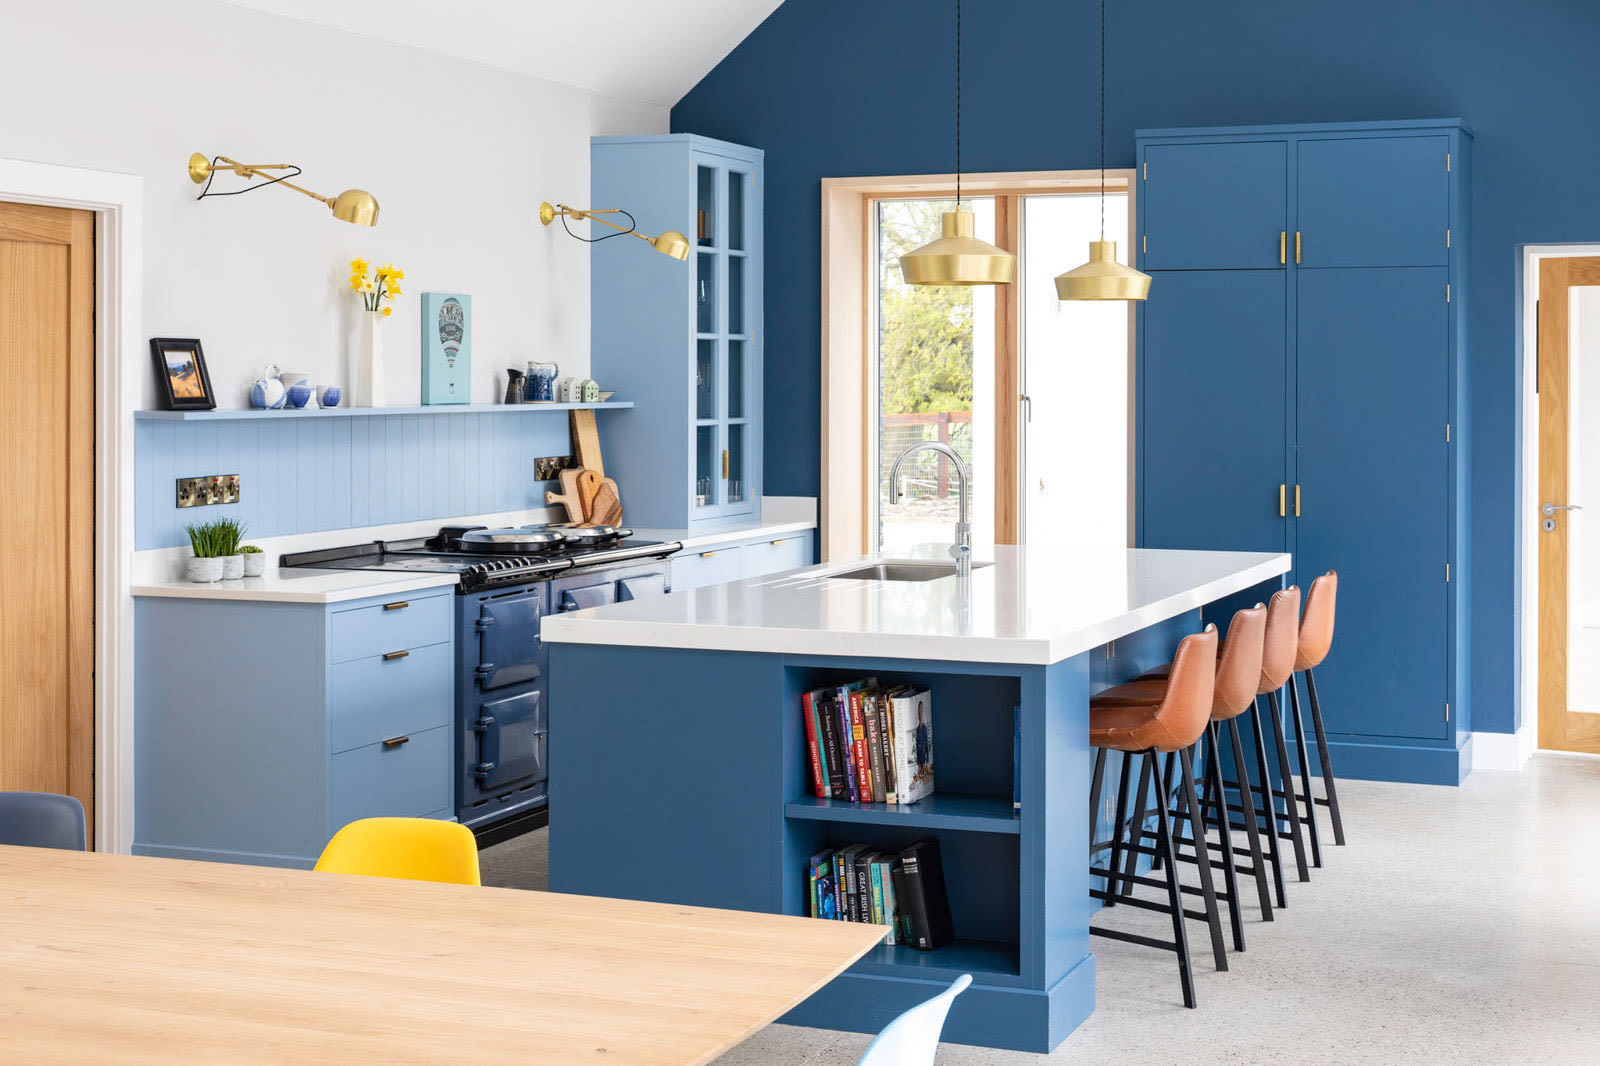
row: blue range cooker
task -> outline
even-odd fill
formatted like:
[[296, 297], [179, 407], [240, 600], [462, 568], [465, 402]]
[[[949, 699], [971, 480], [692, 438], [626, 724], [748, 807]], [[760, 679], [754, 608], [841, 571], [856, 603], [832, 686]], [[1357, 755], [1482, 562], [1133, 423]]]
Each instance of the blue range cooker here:
[[455, 704], [455, 788], [458, 819], [476, 832], [547, 809], [548, 666], [539, 628], [544, 615], [663, 594], [671, 589], [667, 558], [682, 548], [679, 543], [641, 540], [624, 528], [535, 526], [496, 530], [479, 527], [445, 527], [435, 536], [284, 555], [283, 566], [457, 573]]

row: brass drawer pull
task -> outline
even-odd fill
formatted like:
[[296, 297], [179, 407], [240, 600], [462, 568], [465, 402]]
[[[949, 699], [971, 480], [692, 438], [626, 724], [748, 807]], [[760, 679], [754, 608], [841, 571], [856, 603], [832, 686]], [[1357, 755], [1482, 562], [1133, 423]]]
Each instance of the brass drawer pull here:
[[1280, 265], [1286, 264], [1286, 249], [1287, 231], [1280, 231], [1279, 250], [1279, 255]]
[[1278, 511], [1280, 517], [1287, 517], [1286, 506], [1286, 493], [1287, 487], [1285, 483], [1280, 483], [1278, 497]]
[[400, 747], [407, 743], [411, 738], [407, 735], [386, 739], [381, 742], [384, 750], [391, 750]]
[[715, 551], [699, 552], [699, 558], [711, 558], [716, 556], [717, 552]]
[[394, 611], [407, 608], [409, 605], [409, 601], [398, 601], [398, 602], [383, 604], [383, 611]]
[[382, 656], [385, 661], [396, 661], [409, 656], [410, 650], [402, 650], [385, 653]]
[[777, 539], [770, 542], [771, 546], [780, 546], [786, 543], [786, 539]]

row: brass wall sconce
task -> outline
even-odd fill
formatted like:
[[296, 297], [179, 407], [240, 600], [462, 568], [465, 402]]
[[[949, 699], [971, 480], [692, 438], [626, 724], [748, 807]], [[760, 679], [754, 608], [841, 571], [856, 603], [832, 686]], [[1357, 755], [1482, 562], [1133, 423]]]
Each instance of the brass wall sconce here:
[[[574, 238], [591, 243], [617, 236], [632, 235], [647, 242], [660, 253], [680, 261], [686, 260], [690, 247], [689, 239], [680, 232], [668, 230], [655, 237], [651, 237], [636, 230], [633, 216], [623, 209], [578, 209], [563, 205], [553, 205], [549, 202], [542, 202], [539, 209], [539, 219], [543, 225], [548, 226], [558, 217], [562, 217], [564, 229]], [[598, 238], [586, 238], [572, 232], [565, 222], [568, 218], [579, 221], [587, 220], [599, 223], [618, 231]], [[629, 217], [629, 225], [625, 227], [600, 215], [623, 214]]]
[[[370, 193], [359, 189], [348, 189], [334, 197], [326, 197], [286, 180], [300, 175], [302, 169], [292, 164], [242, 164], [223, 156], [210, 159], [199, 153], [193, 153], [188, 162], [188, 173], [192, 183], [205, 185], [197, 199], [210, 196], [237, 195], [271, 185], [281, 185], [328, 205], [335, 218], [357, 225], [375, 226], [380, 206]], [[209, 189], [217, 171], [229, 171], [245, 178], [264, 178], [261, 183], [226, 192], [214, 192]], [[268, 172], [285, 171], [279, 175]]]

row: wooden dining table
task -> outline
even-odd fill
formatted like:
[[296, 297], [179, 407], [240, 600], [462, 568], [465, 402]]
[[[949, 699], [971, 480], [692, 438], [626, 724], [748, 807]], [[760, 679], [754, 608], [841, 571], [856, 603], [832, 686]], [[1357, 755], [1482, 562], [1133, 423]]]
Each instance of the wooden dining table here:
[[874, 947], [883, 927], [732, 910], [191, 861], [0, 846], [0, 1063], [31, 1063], [453, 1064], [691, 1064], [708, 1062], [803, 1001]]

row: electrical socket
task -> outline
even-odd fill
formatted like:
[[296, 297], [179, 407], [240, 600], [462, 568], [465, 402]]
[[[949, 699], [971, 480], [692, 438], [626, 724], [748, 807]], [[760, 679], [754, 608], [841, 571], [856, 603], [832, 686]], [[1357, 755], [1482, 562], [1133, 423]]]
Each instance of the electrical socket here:
[[238, 503], [241, 495], [240, 478], [238, 474], [230, 474], [176, 479], [176, 505], [179, 509], [201, 506]]
[[573, 455], [563, 456], [542, 457], [534, 459], [535, 481], [552, 481], [557, 479], [561, 470], [571, 468], [576, 464]]

